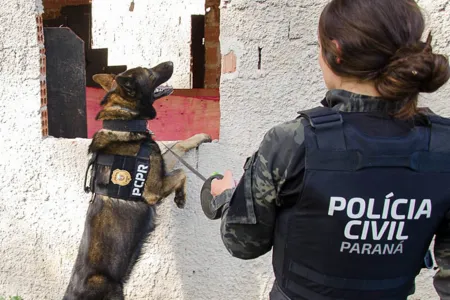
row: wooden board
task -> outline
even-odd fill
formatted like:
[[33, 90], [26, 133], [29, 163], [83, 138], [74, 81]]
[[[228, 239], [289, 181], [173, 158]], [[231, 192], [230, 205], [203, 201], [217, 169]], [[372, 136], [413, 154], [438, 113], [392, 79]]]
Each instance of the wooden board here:
[[[187, 89], [185, 90], [175, 90], [172, 95], [160, 99], [155, 102], [154, 106], [157, 112], [157, 118], [153, 120], [149, 121], [149, 127], [155, 134], [155, 140], [180, 140], [185, 139], [197, 133], [206, 133], [211, 135], [212, 139], [218, 139], [220, 127], [220, 98], [218, 89]], [[99, 104], [104, 96], [106, 91], [100, 89], [87, 87], [86, 104], [87, 108], [88, 138], [92, 138], [93, 134], [102, 127], [101, 121], [96, 121], [95, 117], [101, 108]]]
[[70, 28], [64, 27], [49, 27], [44, 28], [46, 55], [46, 74], [48, 103], [47, 107], [48, 111], [48, 125], [49, 135], [58, 138], [85, 138], [87, 134], [86, 113], [86, 104], [85, 91], [86, 83], [84, 43]]

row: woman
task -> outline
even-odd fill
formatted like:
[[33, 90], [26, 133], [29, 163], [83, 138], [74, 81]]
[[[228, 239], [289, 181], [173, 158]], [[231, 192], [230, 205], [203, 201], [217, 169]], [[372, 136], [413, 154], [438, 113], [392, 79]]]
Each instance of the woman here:
[[434, 285], [441, 299], [450, 299], [450, 216], [450, 161], [450, 121], [417, 108], [418, 94], [435, 92], [450, 79], [448, 58], [432, 52], [431, 35], [423, 43], [424, 17], [414, 0], [333, 0], [324, 8], [319, 21], [319, 62], [328, 91], [321, 107], [300, 113], [300, 117], [274, 127], [265, 136], [257, 152], [245, 163], [244, 174], [236, 187], [230, 171], [225, 172], [223, 180], [213, 180], [212, 193], [222, 210], [222, 238], [225, 246], [233, 256], [243, 259], [254, 259], [273, 249], [273, 265], [276, 279], [270, 299], [306, 299], [310, 300], [347, 299], [405, 299], [414, 291], [414, 280], [423, 265], [423, 258], [435, 234], [435, 255], [439, 269], [434, 279]]

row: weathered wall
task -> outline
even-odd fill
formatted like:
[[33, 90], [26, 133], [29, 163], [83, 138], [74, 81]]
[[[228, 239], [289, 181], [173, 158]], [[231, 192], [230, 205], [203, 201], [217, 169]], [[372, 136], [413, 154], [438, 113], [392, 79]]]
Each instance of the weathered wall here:
[[[93, 48], [109, 48], [109, 65], [128, 65], [132, 67], [138, 65], [148, 65], [154, 62], [169, 59], [173, 60], [178, 66], [171, 82], [178, 88], [190, 88], [191, 56], [190, 46], [191, 42], [191, 15], [205, 15], [204, 45], [205, 49], [205, 73], [204, 88], [218, 88], [220, 79], [220, 46], [219, 39], [220, 17], [219, 0], [201, 0], [169, 1], [159, 2], [144, 0], [135, 1], [135, 10], [130, 13], [129, 8], [131, 0], [118, 1], [102, 0], [43, 0], [44, 9], [43, 20], [59, 18], [62, 10], [65, 6], [72, 6], [92, 4]], [[196, 32], [198, 37], [203, 32]]]
[[[234, 166], [239, 166], [243, 156], [256, 149], [264, 134], [272, 126], [297, 116], [296, 112], [319, 104], [325, 94], [325, 86], [322, 80], [318, 63], [317, 24], [321, 10], [328, 0], [262, 0], [258, 1], [242, 0], [222, 0], [221, 21], [221, 44], [222, 56], [233, 52], [236, 56], [236, 72], [227, 73], [232, 69], [231, 55], [227, 56], [222, 63], [224, 73], [221, 78], [221, 121], [220, 144], [228, 149], [229, 156]], [[434, 34], [435, 51], [450, 55], [450, 0], [420, 0], [419, 3], [426, 12], [427, 17]], [[450, 109], [447, 104], [450, 96], [450, 83], [433, 95], [423, 95], [421, 99], [422, 104], [445, 116], [450, 116]], [[416, 300], [439, 299], [432, 286], [432, 277], [435, 271], [426, 271], [418, 277], [416, 294], [409, 298]], [[262, 48], [261, 55], [261, 70], [258, 69], [258, 48]], [[260, 281], [261, 287], [271, 278], [264, 275]], [[266, 299], [258, 296], [253, 299]]]
[[[27, 299], [60, 299], [68, 282], [82, 230], [89, 197], [82, 192], [83, 177], [87, 160], [86, 151], [89, 140], [41, 139], [40, 114], [39, 52], [36, 35], [36, 15], [42, 8], [39, 0], [9, 0], [0, 7], [0, 133], [2, 140], [0, 144], [0, 296], [18, 294]], [[317, 104], [325, 92], [317, 65], [316, 22], [323, 1], [231, 0], [221, 11], [221, 34], [222, 54], [226, 54], [232, 49], [236, 55], [236, 72], [221, 75], [221, 104], [222, 114], [220, 143], [205, 145], [189, 154], [188, 161], [205, 174], [230, 168], [239, 176], [244, 158], [256, 149], [264, 133], [273, 125], [296, 116], [296, 111]], [[272, 281], [270, 254], [253, 261], [242, 261], [231, 258], [222, 246], [219, 234], [219, 223], [206, 220], [202, 214], [198, 199], [201, 182], [189, 173], [188, 203], [185, 210], [176, 209], [171, 196], [159, 209], [159, 226], [151, 238], [143, 258], [138, 264], [126, 289], [128, 299], [219, 299], [228, 300], [251, 299], [266, 299]], [[432, 25], [436, 28], [435, 42], [443, 52], [450, 53], [449, 14], [449, 0], [420, 1], [431, 14]], [[426, 103], [438, 112], [448, 116], [450, 112], [446, 105], [450, 90], [448, 85], [438, 93], [426, 97]], [[431, 285], [432, 272], [425, 272], [418, 280], [418, 292], [412, 299], [438, 299]], [[170, 57], [156, 58], [149, 52], [132, 62], [151, 64]], [[148, 41], [141, 32], [141, 38], [131, 39], [128, 48], [122, 48], [122, 54], [127, 57], [128, 50]], [[122, 25], [107, 27], [110, 31], [121, 30], [119, 26], [128, 26], [128, 18], [115, 15], [109, 9], [109, 18], [122, 20]], [[258, 47], [262, 48], [261, 70], [258, 70]], [[129, 4], [116, 4], [126, 11]], [[148, 2], [136, 0], [137, 5]]]
[[93, 23], [92, 24], [93, 48], [109, 48], [108, 65], [126, 65], [130, 67], [141, 66], [150, 66], [165, 60], [172, 60], [177, 67], [170, 83], [177, 88], [190, 88], [190, 71], [191, 53], [190, 49], [191, 31], [191, 15], [205, 15], [205, 0], [136, 0], [133, 13], [129, 11], [130, 1], [95, 0], [92, 4]]

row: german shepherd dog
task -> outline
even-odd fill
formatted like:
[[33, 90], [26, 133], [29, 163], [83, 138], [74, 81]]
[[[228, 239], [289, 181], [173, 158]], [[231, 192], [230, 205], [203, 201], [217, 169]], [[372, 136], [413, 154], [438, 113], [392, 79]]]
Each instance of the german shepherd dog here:
[[[155, 229], [155, 206], [175, 191], [174, 201], [179, 208], [183, 208], [186, 201], [185, 183], [187, 177], [182, 169], [173, 169], [177, 161], [176, 157], [168, 151], [163, 155], [156, 141], [151, 140], [151, 151], [149, 165], [149, 173], [144, 186], [143, 195], [144, 201], [128, 201], [95, 194], [88, 208], [85, 224], [74, 267], [63, 300], [115, 300], [124, 299], [123, 287], [142, 251], [143, 246], [148, 236]], [[153, 106], [154, 101], [172, 93], [173, 89], [169, 86], [161, 86], [171, 78], [173, 71], [173, 62], [164, 62], [152, 68], [137, 67], [126, 71], [116, 76], [109, 74], [97, 74], [92, 77], [107, 93], [101, 103], [102, 108], [95, 119], [100, 120], [149, 120], [156, 117], [156, 112]], [[133, 156], [137, 155], [141, 142], [152, 136], [148, 134], [101, 129], [94, 134], [88, 153], [99, 152], [107, 154]], [[176, 144], [171, 149], [180, 156], [206, 142], [212, 142], [208, 134], [198, 134]], [[109, 183], [110, 168], [97, 175], [98, 180]]]

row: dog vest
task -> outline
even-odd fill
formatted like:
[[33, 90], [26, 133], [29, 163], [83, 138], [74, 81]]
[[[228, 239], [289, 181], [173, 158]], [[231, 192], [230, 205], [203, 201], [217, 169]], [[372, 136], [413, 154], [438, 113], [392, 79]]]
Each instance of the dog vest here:
[[326, 300], [342, 299], [351, 300], [405, 300], [413, 286], [415, 278], [429, 258], [427, 250], [434, 235], [450, 208], [450, 120], [435, 115], [425, 116], [426, 124], [415, 127], [406, 135], [393, 138], [368, 136], [344, 121], [346, 115], [326, 107], [320, 107], [300, 113], [304, 127], [306, 155], [303, 185], [297, 189], [298, 197], [296, 204], [279, 212], [274, 235], [273, 262], [276, 279], [282, 291], [291, 299]]
[[[137, 201], [143, 200], [144, 186], [150, 170], [150, 158], [152, 142], [150, 137], [141, 143], [138, 154], [135, 156], [113, 155], [101, 153], [93, 153], [87, 168], [85, 180], [85, 192], [97, 194], [119, 199]], [[111, 130], [143, 133], [147, 133], [150, 131], [146, 128], [147, 122], [142, 120], [134, 121], [103, 121], [103, 128]], [[91, 174], [90, 185], [86, 187], [87, 175], [91, 167]], [[104, 175], [105, 171], [109, 179], [105, 181]]]

